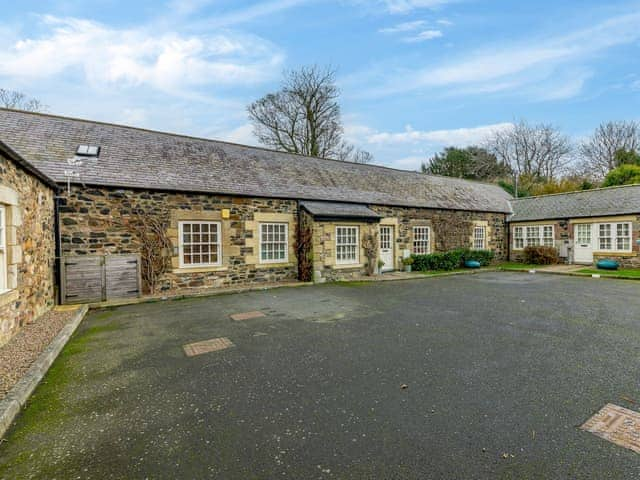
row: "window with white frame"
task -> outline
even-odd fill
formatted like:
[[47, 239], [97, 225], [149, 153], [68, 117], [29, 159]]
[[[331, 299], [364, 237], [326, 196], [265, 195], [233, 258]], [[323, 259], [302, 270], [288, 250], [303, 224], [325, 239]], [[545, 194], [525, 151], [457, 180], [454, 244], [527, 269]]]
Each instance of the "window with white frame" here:
[[336, 226], [336, 264], [355, 264], [359, 263], [359, 230], [357, 226]]
[[606, 251], [631, 251], [631, 224], [627, 222], [621, 223], [607, 223], [599, 224], [598, 231], [599, 234], [598, 243], [599, 250]]
[[221, 226], [220, 222], [197, 221], [181, 221], [179, 224], [179, 245], [180, 267], [188, 267], [218, 266], [222, 264], [221, 240]]
[[426, 226], [413, 226], [413, 253], [418, 255], [423, 254], [430, 254], [430, 227]]
[[531, 226], [515, 226], [513, 232], [513, 245], [514, 249], [522, 249], [528, 246], [554, 246], [554, 229], [553, 225], [535, 225]]
[[4, 206], [0, 204], [0, 293], [1, 293], [7, 290], [7, 268], [6, 227], [6, 210]]
[[519, 227], [514, 227], [514, 249], [523, 249], [525, 244], [524, 233], [524, 227], [518, 226]]
[[260, 223], [260, 263], [280, 263], [288, 261], [288, 223]]
[[473, 242], [473, 249], [481, 250], [486, 248], [486, 226], [479, 225], [474, 227]]

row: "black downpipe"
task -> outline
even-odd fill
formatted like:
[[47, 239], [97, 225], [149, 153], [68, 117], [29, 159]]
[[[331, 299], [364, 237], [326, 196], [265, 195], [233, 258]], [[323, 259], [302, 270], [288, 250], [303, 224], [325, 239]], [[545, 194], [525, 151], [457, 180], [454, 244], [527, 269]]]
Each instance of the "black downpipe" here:
[[54, 225], [55, 247], [54, 275], [55, 279], [56, 297], [58, 305], [62, 304], [62, 290], [61, 286], [62, 282], [62, 273], [61, 269], [62, 265], [61, 250], [61, 242], [60, 221], [59, 208], [60, 200], [63, 198], [54, 193]]

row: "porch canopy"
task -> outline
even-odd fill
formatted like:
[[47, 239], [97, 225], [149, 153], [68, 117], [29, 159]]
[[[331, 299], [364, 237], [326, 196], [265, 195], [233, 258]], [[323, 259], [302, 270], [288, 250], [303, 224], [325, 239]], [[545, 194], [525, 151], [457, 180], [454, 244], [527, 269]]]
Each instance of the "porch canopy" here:
[[301, 201], [299, 206], [312, 215], [315, 220], [321, 221], [344, 220], [356, 220], [368, 222], [377, 222], [383, 217], [365, 205], [357, 204], [329, 202]]

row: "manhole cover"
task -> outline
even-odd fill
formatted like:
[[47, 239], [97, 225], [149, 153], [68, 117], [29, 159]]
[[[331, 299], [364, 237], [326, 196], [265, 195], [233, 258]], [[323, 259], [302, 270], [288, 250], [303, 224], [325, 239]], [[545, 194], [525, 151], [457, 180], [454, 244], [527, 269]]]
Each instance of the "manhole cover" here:
[[615, 444], [634, 451], [640, 454], [640, 413], [612, 404], [607, 404], [598, 412], [584, 423], [580, 428], [594, 434]]
[[190, 357], [206, 353], [223, 350], [235, 345], [226, 337], [222, 337], [189, 344], [183, 346], [186, 355]]
[[250, 311], [252, 312], [248, 312], [238, 313], [230, 315], [231, 319], [238, 321], [253, 319], [254, 318], [265, 317], [265, 314], [259, 311]]

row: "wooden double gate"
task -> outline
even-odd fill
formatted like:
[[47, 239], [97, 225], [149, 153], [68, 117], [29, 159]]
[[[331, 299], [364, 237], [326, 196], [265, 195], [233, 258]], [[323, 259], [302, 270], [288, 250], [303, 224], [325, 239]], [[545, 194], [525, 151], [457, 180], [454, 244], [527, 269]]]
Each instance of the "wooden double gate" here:
[[74, 303], [85, 303], [100, 302], [115, 299], [140, 296], [141, 292], [140, 259], [139, 255], [104, 255], [100, 256], [66, 256], [62, 258], [61, 263], [62, 278], [61, 293], [61, 302], [67, 304]]

